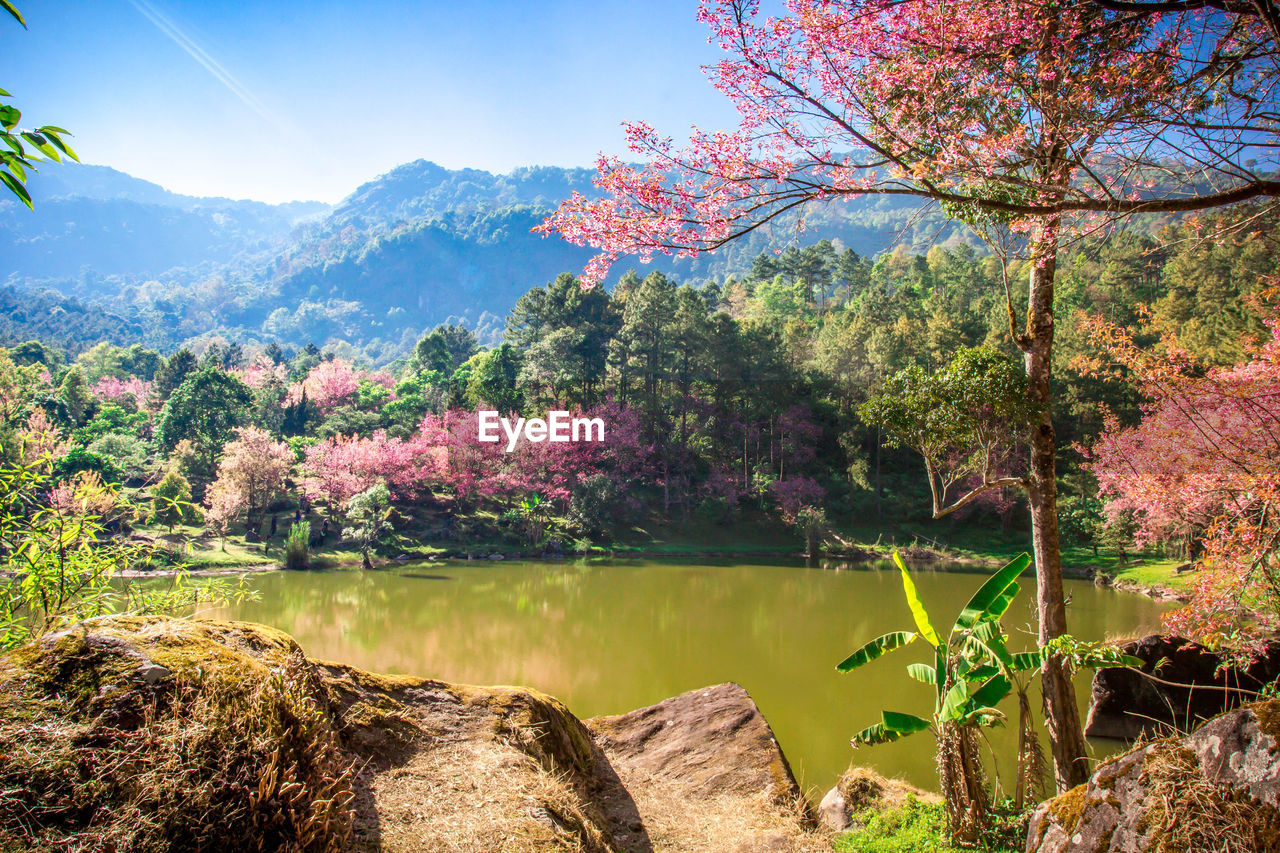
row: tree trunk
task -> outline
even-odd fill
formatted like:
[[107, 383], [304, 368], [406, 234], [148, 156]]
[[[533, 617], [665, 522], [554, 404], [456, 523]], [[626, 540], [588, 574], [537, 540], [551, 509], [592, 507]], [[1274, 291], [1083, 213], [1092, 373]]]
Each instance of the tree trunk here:
[[[1042, 645], [1067, 632], [1058, 523], [1055, 457], [1056, 441], [1051, 408], [1051, 358], [1054, 330], [1053, 297], [1056, 256], [1056, 233], [1051, 232], [1035, 249], [1030, 276], [1026, 339], [1023, 343], [1029, 395], [1037, 407], [1030, 430], [1030, 463], [1028, 491], [1037, 582], [1038, 641]], [[1045, 715], [1050, 734], [1057, 788], [1060, 793], [1088, 780], [1086, 747], [1072, 684], [1060, 659], [1050, 658], [1042, 671], [1042, 686]]]
[[878, 523], [882, 518], [882, 497], [881, 474], [881, 451], [882, 445], [880, 428], [877, 424], [876, 430], [875, 467], [876, 516]]
[[939, 725], [938, 750], [938, 766], [946, 813], [949, 833], [953, 841], [967, 846], [980, 839], [988, 828], [990, 805], [975, 730], [949, 723]]

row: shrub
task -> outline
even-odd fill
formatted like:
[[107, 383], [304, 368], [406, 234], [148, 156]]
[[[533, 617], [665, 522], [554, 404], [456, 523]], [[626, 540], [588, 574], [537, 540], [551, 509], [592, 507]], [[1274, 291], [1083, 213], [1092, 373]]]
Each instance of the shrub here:
[[286, 569], [294, 569], [301, 570], [309, 568], [310, 525], [309, 521], [301, 521], [292, 525], [285, 539], [284, 546], [285, 555], [284, 564]]

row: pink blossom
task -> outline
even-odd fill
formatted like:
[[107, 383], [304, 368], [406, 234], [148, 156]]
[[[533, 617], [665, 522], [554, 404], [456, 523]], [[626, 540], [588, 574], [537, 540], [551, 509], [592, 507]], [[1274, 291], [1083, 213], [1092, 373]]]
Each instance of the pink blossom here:
[[362, 372], [357, 370], [348, 362], [338, 359], [333, 359], [328, 361], [323, 361], [314, 367], [302, 381], [291, 386], [286, 397], [286, 403], [291, 405], [299, 403], [304, 390], [308, 400], [322, 411], [328, 411], [351, 401], [357, 392]]
[[91, 392], [95, 399], [116, 402], [128, 398], [132, 398], [135, 404], [141, 406], [146, 399], [152, 387], [152, 383], [132, 376], [122, 379], [111, 376], [105, 376], [97, 381], [91, 388]]

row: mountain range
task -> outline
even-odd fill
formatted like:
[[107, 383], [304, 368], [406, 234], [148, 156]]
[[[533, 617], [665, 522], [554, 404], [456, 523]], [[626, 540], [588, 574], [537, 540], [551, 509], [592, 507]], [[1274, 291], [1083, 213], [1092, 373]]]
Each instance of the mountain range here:
[[[572, 191], [593, 195], [593, 170], [550, 167], [524, 167], [502, 175], [474, 169], [451, 170], [419, 159], [364, 184], [335, 206], [310, 201], [281, 204], [186, 196], [104, 166], [48, 165], [29, 181], [35, 212], [9, 200], [0, 202], [0, 276], [0, 344], [39, 336], [74, 353], [103, 339], [122, 344], [138, 341], [164, 349], [214, 336], [245, 342], [275, 340], [295, 346], [344, 339], [377, 363], [401, 356], [424, 331], [444, 322], [460, 322], [476, 330], [482, 340], [495, 341], [515, 300], [529, 289], [581, 268], [591, 251], [529, 232]], [[807, 211], [803, 235], [786, 221], [709, 256], [654, 265], [679, 279], [694, 281], [744, 273], [760, 252], [824, 238], [871, 257], [904, 242], [917, 248], [964, 238], [962, 229], [935, 214], [919, 217], [914, 202], [880, 197], [825, 204]]]

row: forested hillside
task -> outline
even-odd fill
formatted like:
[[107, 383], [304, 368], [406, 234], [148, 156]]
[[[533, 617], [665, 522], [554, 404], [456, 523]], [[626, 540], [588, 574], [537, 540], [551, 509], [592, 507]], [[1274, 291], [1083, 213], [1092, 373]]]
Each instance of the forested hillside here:
[[[446, 325], [406, 343], [407, 358], [383, 372], [339, 326], [324, 345], [295, 346], [291, 335], [225, 341], [209, 335], [169, 354], [136, 343], [136, 329], [125, 321], [46, 295], [28, 306], [8, 290], [5, 333], [40, 332], [11, 350], [15, 361], [49, 371], [23, 392], [76, 438], [75, 470], [94, 467], [110, 478], [146, 485], [177, 464], [199, 498], [216, 477], [215, 461], [235, 427], [251, 427], [288, 442], [303, 468], [298, 480], [316, 500], [337, 507], [352, 496], [351, 483], [329, 470], [416, 471], [411, 487], [504, 512], [531, 493], [545, 500], [562, 539], [604, 536], [637, 513], [670, 521], [723, 520], [746, 510], [797, 523], [803, 508], [822, 509], [837, 526], [867, 518], [926, 524], [930, 514], [929, 488], [918, 455], [890, 438], [895, 426], [874, 401], [917, 369], [990, 388], [1019, 382], [999, 262], [965, 244], [916, 254], [903, 247], [873, 259], [826, 241], [755, 256], [744, 275], [683, 285], [661, 272], [624, 274], [614, 288], [585, 290], [569, 271], [522, 293], [505, 317], [492, 319], [492, 347], [461, 325]], [[1277, 275], [1270, 215], [1220, 235], [1225, 218], [1163, 229], [1155, 238], [1122, 231], [1074, 246], [1059, 269], [1055, 420], [1065, 450], [1061, 462], [1064, 535], [1077, 546], [1131, 548], [1131, 527], [1104, 524], [1103, 505], [1077, 448], [1093, 446], [1113, 414], [1113, 429], [1138, 422], [1136, 388], [1095, 368], [1098, 349], [1084, 328], [1085, 316], [1113, 321], [1152, 343], [1161, 335], [1206, 369], [1245, 362], [1252, 342], [1265, 339], [1265, 284]], [[511, 457], [476, 442], [476, 410], [487, 407], [534, 416], [555, 408], [598, 413], [615, 432], [606, 451], [554, 452], [526, 444]], [[1013, 491], [992, 494], [952, 517], [953, 522], [977, 515], [1010, 529], [1023, 506]], [[1015, 475], [1019, 470], [1018, 433], [1006, 424], [998, 430], [994, 465]], [[108, 340], [80, 353], [65, 341], [71, 328]], [[213, 431], [201, 426], [201, 412], [216, 412], [227, 421]], [[1013, 311], [1023, 311], [1023, 295], [1014, 293]], [[1028, 269], [1018, 264], [1010, 273], [1020, 281]], [[39, 326], [46, 312], [62, 319]]]
[[[531, 167], [500, 176], [474, 169], [448, 170], [423, 160], [401, 166], [359, 188], [334, 209], [313, 202], [281, 205], [180, 196], [107, 168], [70, 165], [46, 168], [31, 180], [38, 203], [35, 214], [3, 216], [0, 246], [8, 262], [9, 284], [19, 289], [50, 289], [76, 297], [143, 330], [138, 338], [163, 349], [209, 334], [245, 341], [276, 340], [298, 346], [342, 339], [380, 363], [403, 355], [424, 331], [440, 323], [461, 322], [490, 344], [500, 337], [503, 317], [521, 293], [585, 262], [589, 251], [529, 233], [559, 202], [575, 191], [592, 195], [591, 170]], [[863, 256], [875, 256], [900, 244], [925, 250], [936, 243], [953, 246], [969, 238], [961, 227], [935, 214], [921, 215], [911, 203], [885, 199], [861, 199], [808, 211], [802, 231], [793, 217], [713, 255], [654, 264], [679, 280], [697, 281], [745, 272], [759, 253], [826, 238]], [[5, 333], [9, 341], [38, 336], [38, 318], [29, 327], [14, 319]], [[88, 334], [61, 342], [75, 351], [90, 346], [104, 336]]]

